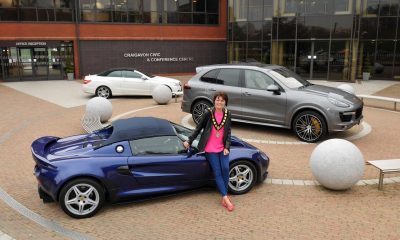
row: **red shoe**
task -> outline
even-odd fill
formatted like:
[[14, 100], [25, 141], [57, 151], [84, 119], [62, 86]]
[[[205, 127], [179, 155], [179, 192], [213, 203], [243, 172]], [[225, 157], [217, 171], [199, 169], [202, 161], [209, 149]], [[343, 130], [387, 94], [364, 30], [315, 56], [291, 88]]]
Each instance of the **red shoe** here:
[[[229, 207], [228, 204], [223, 200], [225, 199], [222, 199], [222, 203], [223, 207], [224, 207], [230, 212], [234, 210], [234, 205], [231, 203]], [[230, 201], [231, 202], [230, 198], [228, 197]]]

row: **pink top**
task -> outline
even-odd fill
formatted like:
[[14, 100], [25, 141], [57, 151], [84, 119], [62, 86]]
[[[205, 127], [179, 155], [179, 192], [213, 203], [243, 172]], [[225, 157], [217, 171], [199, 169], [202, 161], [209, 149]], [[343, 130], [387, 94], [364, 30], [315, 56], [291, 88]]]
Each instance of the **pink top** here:
[[[224, 127], [223, 127], [218, 131], [216, 130], [214, 126], [212, 126], [211, 130], [211, 134], [205, 147], [205, 152], [214, 153], [222, 152], [224, 149], [223, 139], [224, 135]], [[217, 124], [220, 124], [224, 115], [224, 112], [215, 112], [215, 118], [217, 122]], [[217, 138], [217, 133], [219, 133], [219, 135]]]

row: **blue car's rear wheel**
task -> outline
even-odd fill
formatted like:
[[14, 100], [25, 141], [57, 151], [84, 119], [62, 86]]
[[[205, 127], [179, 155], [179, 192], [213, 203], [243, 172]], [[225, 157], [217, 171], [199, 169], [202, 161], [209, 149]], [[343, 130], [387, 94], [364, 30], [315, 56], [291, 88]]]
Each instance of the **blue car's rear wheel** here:
[[94, 215], [100, 210], [103, 205], [105, 197], [104, 191], [102, 186], [94, 180], [83, 178], [73, 180], [65, 185], [60, 192], [60, 196], [59, 201], [62, 209], [70, 216], [76, 218], [86, 218], [90, 217]]
[[247, 161], [238, 161], [231, 164], [229, 174], [229, 181], [228, 185], [229, 191], [233, 194], [237, 194], [237, 195], [246, 193], [251, 190], [251, 189], [254, 185], [257, 179], [257, 172], [255, 169], [254, 165]]

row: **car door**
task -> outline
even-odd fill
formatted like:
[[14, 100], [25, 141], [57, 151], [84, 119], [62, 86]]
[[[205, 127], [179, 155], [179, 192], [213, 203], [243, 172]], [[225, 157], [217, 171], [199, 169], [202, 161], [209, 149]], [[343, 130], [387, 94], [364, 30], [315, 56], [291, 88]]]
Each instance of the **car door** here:
[[129, 95], [149, 95], [150, 87], [148, 83], [146, 82], [149, 80], [142, 78], [141, 74], [135, 71], [131, 70], [124, 70], [126, 71], [122, 71], [123, 77], [124, 77], [122, 86], [124, 90], [124, 94]]
[[128, 164], [132, 175], [136, 180], [138, 184], [136, 191], [140, 191], [140, 194], [151, 193], [159, 193], [177, 191], [198, 187], [206, 184], [209, 171], [209, 165], [204, 155], [198, 154], [188, 157], [182, 142], [177, 136], [160, 136], [129, 141], [133, 156], [128, 158]]
[[111, 71], [105, 76], [99, 76], [99, 78], [101, 78], [102, 83], [101, 81], [100, 85], [105, 85], [111, 89], [112, 93], [116, 95], [123, 94], [122, 84], [123, 82], [122, 71], [116, 70], [113, 71]]
[[244, 70], [244, 85], [242, 93], [242, 110], [243, 118], [247, 120], [279, 125], [284, 124], [286, 116], [286, 94], [283, 90], [278, 93], [267, 91], [267, 87], [272, 84], [279, 86], [269, 75], [260, 71], [252, 70]]
[[209, 84], [206, 85], [207, 96], [208, 95], [210, 99], [213, 99], [214, 94], [218, 91], [225, 92], [228, 96], [228, 107], [231, 112], [232, 116], [235, 117], [241, 114], [242, 102], [241, 104], [242, 95], [241, 97], [242, 91], [240, 82], [242, 71], [241, 69], [225, 68], [213, 70], [203, 76], [204, 77], [208, 77], [208, 79], [204, 78]]

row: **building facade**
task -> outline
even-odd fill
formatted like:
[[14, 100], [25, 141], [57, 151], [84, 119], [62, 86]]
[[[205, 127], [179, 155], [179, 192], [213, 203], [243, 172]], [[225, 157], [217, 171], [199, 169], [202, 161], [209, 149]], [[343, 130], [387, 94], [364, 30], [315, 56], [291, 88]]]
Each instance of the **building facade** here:
[[76, 78], [100, 72], [113, 67], [131, 67], [148, 73], [193, 73], [196, 66], [219, 63], [253, 61], [283, 65], [307, 79], [317, 79], [339, 81], [353, 81], [362, 78], [363, 72], [370, 72], [373, 79], [400, 80], [400, 0], [39, 0], [0, 0], [0, 79], [7, 81], [64, 79], [67, 72], [74, 72]]
[[9, 81], [59, 79], [64, 79], [67, 72], [74, 72], [77, 78], [90, 74], [98, 73], [113, 67], [131, 67], [143, 72], [156, 73], [193, 73], [196, 66], [226, 62], [226, 54], [227, 4], [226, 0], [69, 0], [0, 0], [0, 80]]
[[228, 62], [248, 60], [283, 65], [293, 70], [300, 75], [307, 79], [317, 79], [343, 81], [351, 81], [362, 78], [362, 72], [370, 72], [373, 79], [400, 79], [400, 61], [399, 0], [229, 0], [228, 5], [229, 10], [228, 25]]

